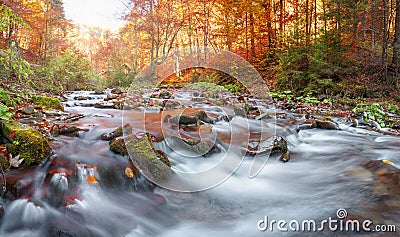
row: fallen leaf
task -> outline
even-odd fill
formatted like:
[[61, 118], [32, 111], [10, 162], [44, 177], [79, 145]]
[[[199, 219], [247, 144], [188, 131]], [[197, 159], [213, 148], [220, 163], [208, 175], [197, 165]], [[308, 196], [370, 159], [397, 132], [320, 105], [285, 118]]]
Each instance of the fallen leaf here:
[[91, 175], [90, 175], [86, 178], [86, 182], [90, 184], [97, 184], [98, 182], [98, 180], [96, 179], [97, 178]]
[[10, 152], [9, 156], [9, 160], [10, 166], [18, 168], [16, 167], [20, 167], [18, 166], [23, 162], [24, 158], [20, 159], [19, 160], [20, 155], [17, 155], [17, 156], [13, 158], [12, 154]]
[[131, 168], [127, 167], [125, 170], [125, 173], [127, 177], [132, 178], [134, 177], [134, 174]]
[[390, 165], [394, 165], [392, 161], [385, 159], [381, 161], [384, 163]]
[[14, 130], [10, 135], [9, 137], [12, 138], [16, 135], [16, 131]]

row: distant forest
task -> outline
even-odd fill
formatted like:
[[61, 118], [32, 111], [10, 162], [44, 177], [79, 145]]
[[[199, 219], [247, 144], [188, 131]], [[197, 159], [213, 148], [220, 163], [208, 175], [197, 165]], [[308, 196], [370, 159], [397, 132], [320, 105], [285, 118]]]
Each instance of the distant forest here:
[[0, 13], [0, 37], [0, 79], [4, 82], [11, 80], [30, 83], [35, 86], [35, 81], [40, 80], [50, 85], [47, 89], [54, 91], [77, 89], [85, 89], [97, 86], [127, 87], [138, 72], [146, 65], [178, 48], [205, 46], [217, 51], [221, 49], [232, 51], [249, 61], [262, 75], [267, 84], [277, 90], [289, 90], [298, 94], [325, 94], [330, 96], [377, 97], [399, 96], [400, 36], [400, 1], [356, 0], [259, 0], [254, 1], [242, 0], [204, 0], [200, 1], [184, 0], [120, 0], [126, 5], [126, 11], [120, 15], [127, 23], [117, 32], [107, 29], [77, 25], [65, 19], [62, 0], [1, 0]]

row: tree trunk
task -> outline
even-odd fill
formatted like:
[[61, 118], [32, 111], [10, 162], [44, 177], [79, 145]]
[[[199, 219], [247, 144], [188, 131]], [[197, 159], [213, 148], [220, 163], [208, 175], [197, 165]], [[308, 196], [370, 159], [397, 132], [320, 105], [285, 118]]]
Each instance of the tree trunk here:
[[254, 23], [255, 25], [253, 12], [250, 12], [250, 37], [251, 49], [250, 54], [251, 58], [254, 58], [256, 53], [255, 52], [255, 28]]
[[384, 80], [387, 81], [388, 77], [387, 73], [388, 69], [388, 55], [387, 51], [388, 43], [387, 37], [388, 33], [387, 27], [388, 29], [387, 22], [388, 24], [387, 17], [387, 5], [386, 0], [383, 0], [383, 31], [382, 50], [382, 64], [384, 71]]
[[395, 29], [393, 45], [393, 56], [392, 63], [397, 65], [398, 67], [400, 64], [400, 0], [396, 0], [396, 6], [395, 25]]

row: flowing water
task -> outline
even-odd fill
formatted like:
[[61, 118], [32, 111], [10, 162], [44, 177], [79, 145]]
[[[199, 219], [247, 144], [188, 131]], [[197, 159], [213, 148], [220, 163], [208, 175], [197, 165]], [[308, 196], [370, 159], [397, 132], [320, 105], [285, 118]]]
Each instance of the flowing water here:
[[[215, 187], [205, 191], [184, 193], [155, 188], [142, 177], [131, 180], [124, 177], [124, 168], [129, 166], [127, 158], [110, 152], [108, 142], [99, 140], [100, 135], [112, 131], [122, 124], [122, 111], [111, 109], [99, 109], [83, 106], [73, 99], [76, 94], [71, 94], [66, 112], [85, 114], [86, 117], [70, 124], [87, 130], [79, 132], [81, 137], [58, 136], [52, 143], [54, 155], [36, 169], [32, 175], [19, 182], [33, 183], [31, 189], [24, 197], [14, 200], [1, 200], [5, 210], [0, 227], [0, 236], [124, 236], [128, 237], [145, 236], [304, 236], [342, 236], [344, 232], [280, 232], [275, 225], [274, 233], [262, 232], [257, 228], [258, 222], [268, 216], [269, 220], [310, 220], [320, 221], [336, 216], [337, 209], [346, 209], [350, 215], [371, 219], [375, 224], [400, 224], [400, 206], [393, 194], [381, 195], [373, 182], [373, 172], [363, 168], [368, 162], [378, 160], [390, 160], [393, 167], [400, 167], [400, 138], [382, 135], [342, 124], [339, 131], [313, 129], [296, 132], [287, 128], [288, 120], [274, 121], [252, 122], [248, 125], [254, 132], [261, 128], [276, 127], [278, 133], [285, 133], [292, 159], [285, 164], [272, 158], [256, 177], [249, 179], [249, 171], [253, 163], [253, 158], [246, 158], [229, 178]], [[180, 157], [179, 152], [168, 149], [163, 141], [154, 145], [166, 152], [171, 160], [173, 169], [191, 172], [208, 169], [218, 163], [224, 150], [217, 154], [197, 159]], [[213, 129], [218, 132], [240, 134], [243, 120], [235, 117], [228, 127], [223, 121], [215, 124]], [[140, 116], [133, 120], [135, 129], [140, 129]], [[101, 96], [92, 100], [103, 100]], [[231, 171], [222, 169], [227, 175]], [[152, 119], [150, 114], [146, 122]]]

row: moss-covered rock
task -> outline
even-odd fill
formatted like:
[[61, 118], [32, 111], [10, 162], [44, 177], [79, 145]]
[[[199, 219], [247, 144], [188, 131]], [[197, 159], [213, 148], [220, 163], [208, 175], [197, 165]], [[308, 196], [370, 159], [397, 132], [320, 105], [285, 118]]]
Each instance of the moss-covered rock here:
[[6, 122], [1, 122], [1, 132], [4, 137], [10, 142], [7, 146], [8, 152], [15, 156], [20, 155], [20, 158], [24, 158], [23, 166], [28, 166], [39, 163], [45, 158], [49, 156], [51, 152], [51, 149], [48, 140], [38, 131], [28, 126], [15, 121], [10, 121]]
[[56, 98], [45, 96], [32, 96], [32, 101], [34, 104], [46, 107], [48, 109], [54, 109], [64, 111], [64, 107], [63, 106], [58, 98]]
[[117, 137], [112, 140], [111, 140], [109, 144], [110, 144], [110, 150], [115, 153], [118, 154], [125, 156], [129, 154], [128, 153], [125, 143], [124, 139], [121, 137]]
[[168, 165], [166, 161], [167, 157], [163, 153], [155, 151], [152, 145], [151, 140], [151, 136], [148, 134], [144, 134], [142, 137], [134, 135], [130, 135], [125, 138], [126, 147], [129, 154], [138, 164], [139, 168], [142, 170], [146, 177], [150, 178], [154, 181], [159, 181], [166, 180], [172, 174], [172, 170]]

